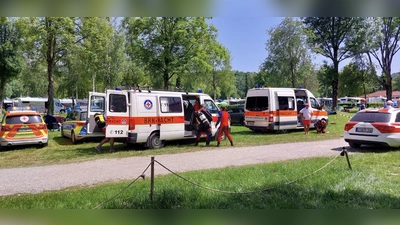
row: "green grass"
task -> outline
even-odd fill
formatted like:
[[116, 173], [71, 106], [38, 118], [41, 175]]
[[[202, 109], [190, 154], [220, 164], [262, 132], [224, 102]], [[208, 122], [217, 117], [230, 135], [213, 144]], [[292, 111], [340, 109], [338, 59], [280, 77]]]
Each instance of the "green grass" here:
[[[74, 187], [59, 191], [50, 191], [38, 194], [28, 194], [0, 197], [1, 208], [6, 209], [91, 209], [95, 208], [114, 209], [359, 209], [389, 209], [400, 208], [400, 167], [398, 150], [388, 149], [349, 154], [352, 170], [349, 170], [345, 157], [338, 156], [329, 166], [323, 167], [333, 159], [327, 157], [303, 159], [256, 165], [186, 172], [179, 174], [190, 181], [184, 180], [173, 174], [155, 177], [154, 201], [150, 200], [150, 181], [148, 177], [144, 180], [132, 176], [132, 180], [116, 183], [108, 183], [91, 187]], [[68, 139], [62, 139], [58, 133], [52, 133], [49, 147], [41, 149], [32, 148], [4, 151], [0, 153], [3, 168], [9, 167], [82, 161], [100, 158], [121, 157], [144, 155], [171, 154], [181, 152], [205, 150], [205, 148], [195, 147], [189, 143], [171, 143], [161, 150], [139, 150], [129, 149], [120, 143], [117, 147], [119, 152], [98, 154], [92, 149], [96, 142], [71, 145]], [[342, 136], [344, 124], [352, 114], [331, 115], [328, 128], [329, 133], [304, 135], [302, 131], [296, 131], [285, 134], [254, 133], [243, 127], [236, 126], [232, 127], [232, 133], [236, 146], [262, 145], [266, 144], [305, 141], [338, 138]], [[228, 146], [228, 141], [224, 141], [222, 146]], [[102, 148], [107, 151], [108, 146]]]
[[[199, 151], [208, 149], [193, 146], [194, 140], [167, 142], [167, 145], [163, 148], [155, 150], [145, 150], [138, 146], [130, 147], [122, 143], [116, 143], [114, 148], [118, 151], [114, 153], [108, 153], [109, 146], [107, 142], [102, 148], [103, 154], [98, 154], [93, 147], [98, 143], [98, 140], [92, 141], [88, 141], [75, 145], [71, 143], [70, 139], [61, 137], [59, 131], [49, 131], [49, 146], [44, 148], [28, 147], [16, 147], [0, 151], [0, 168], [7, 168], [44, 165], [65, 163], [78, 162], [103, 158], [119, 158], [133, 156], [144, 156], [164, 154], [170, 154]], [[299, 142], [321, 140], [340, 138], [342, 136], [344, 124], [349, 118], [339, 115], [331, 115], [329, 118], [328, 132], [324, 134], [317, 134], [314, 130], [306, 137], [301, 130], [289, 132], [285, 134], [265, 133], [256, 133], [243, 126], [232, 126], [231, 132], [235, 146], [239, 147], [244, 146], [253, 146], [292, 142]], [[226, 140], [221, 142], [221, 147], [229, 147], [230, 143]], [[214, 140], [211, 145], [217, 145]]]
[[0, 197], [3, 209], [91, 209], [95, 208], [116, 209], [371, 209], [391, 209], [400, 208], [400, 176], [399, 151], [385, 151], [377, 153], [351, 154], [350, 159], [353, 170], [348, 169], [345, 157], [338, 157], [330, 164], [318, 172], [313, 173], [328, 163], [332, 158], [323, 157], [265, 164], [188, 172], [179, 174], [191, 182], [186, 181], [173, 174], [156, 177], [154, 184], [154, 200], [150, 200], [150, 179], [140, 179], [132, 184], [136, 177], [132, 177], [131, 181], [80, 188], [70, 188], [66, 190], [35, 194], [26, 194], [15, 196]]

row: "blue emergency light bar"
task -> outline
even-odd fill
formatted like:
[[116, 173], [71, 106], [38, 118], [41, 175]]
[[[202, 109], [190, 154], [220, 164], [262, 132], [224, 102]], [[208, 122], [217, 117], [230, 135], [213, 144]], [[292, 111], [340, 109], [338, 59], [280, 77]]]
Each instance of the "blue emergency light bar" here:
[[12, 111], [34, 111], [36, 110], [35, 107], [26, 106], [24, 107], [19, 107], [15, 106], [13, 107], [8, 107], [7, 110], [11, 112]]

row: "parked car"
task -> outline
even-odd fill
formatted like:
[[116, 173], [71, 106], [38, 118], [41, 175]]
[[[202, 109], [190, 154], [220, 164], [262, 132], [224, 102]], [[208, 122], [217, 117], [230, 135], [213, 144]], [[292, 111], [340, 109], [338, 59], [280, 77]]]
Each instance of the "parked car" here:
[[48, 146], [48, 130], [44, 121], [40, 113], [33, 110], [29, 107], [14, 107], [5, 113], [2, 119], [0, 131], [0, 140], [1, 146], [5, 146], [30, 145], [38, 145], [41, 147]]
[[386, 107], [381, 109], [366, 109], [358, 112], [345, 124], [344, 131], [344, 140], [349, 143], [350, 147], [355, 148], [359, 148], [362, 144], [369, 145], [377, 145], [393, 147], [400, 147], [400, 108], [387, 109]]
[[68, 113], [63, 122], [61, 125], [61, 136], [67, 138], [71, 138], [72, 144], [76, 144], [81, 140], [89, 138], [95, 138], [104, 137], [104, 133], [99, 128], [100, 132], [95, 132], [88, 134], [87, 131], [87, 111], [83, 111], [78, 109], [75, 109]]
[[230, 114], [231, 118], [231, 124], [235, 124], [244, 125], [244, 106], [238, 106], [227, 109], [229, 114]]

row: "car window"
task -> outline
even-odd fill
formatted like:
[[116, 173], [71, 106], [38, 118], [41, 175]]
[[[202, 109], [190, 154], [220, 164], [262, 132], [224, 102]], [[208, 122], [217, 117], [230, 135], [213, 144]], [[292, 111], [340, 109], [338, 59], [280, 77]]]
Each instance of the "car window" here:
[[87, 118], [87, 112], [81, 112], [80, 116], [80, 120], [83, 121], [85, 121]]
[[400, 122], [400, 113], [397, 113], [395, 122]]
[[6, 124], [29, 124], [42, 123], [42, 119], [41, 116], [37, 115], [28, 115], [30, 116], [22, 115], [17, 115], [13, 116], [10, 116], [6, 117]]
[[209, 100], [205, 99], [207, 100], [204, 100], [205, 107], [207, 108], [210, 113], [218, 113], [219, 111], [218, 107], [215, 105], [213, 101]]
[[350, 121], [355, 122], [389, 122], [391, 117], [391, 114], [389, 113], [368, 112], [357, 112], [350, 120]]

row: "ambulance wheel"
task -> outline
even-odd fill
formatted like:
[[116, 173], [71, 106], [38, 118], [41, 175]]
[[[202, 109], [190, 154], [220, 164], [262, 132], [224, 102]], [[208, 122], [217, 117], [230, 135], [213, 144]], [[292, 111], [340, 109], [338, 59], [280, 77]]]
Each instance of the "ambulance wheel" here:
[[148, 141], [149, 144], [148, 145], [150, 149], [155, 149], [162, 148], [164, 145], [164, 141], [160, 140], [160, 136], [159, 133], [155, 132], [156, 133], [151, 134]]
[[73, 144], [77, 144], [78, 142], [76, 139], [76, 137], [74, 131], [71, 131], [71, 140]]

